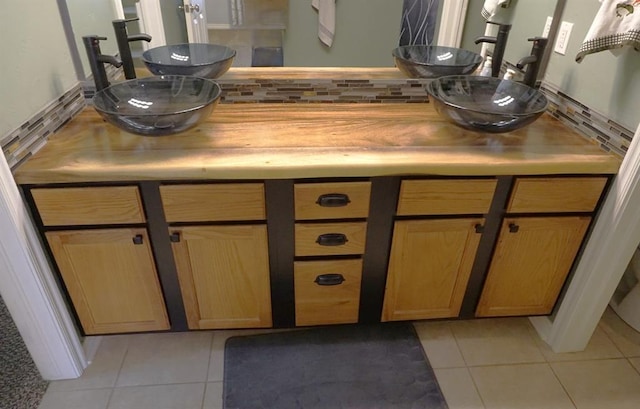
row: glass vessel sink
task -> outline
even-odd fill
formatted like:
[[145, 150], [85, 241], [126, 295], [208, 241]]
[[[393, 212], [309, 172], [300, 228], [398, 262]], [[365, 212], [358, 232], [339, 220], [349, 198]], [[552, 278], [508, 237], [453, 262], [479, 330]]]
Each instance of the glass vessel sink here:
[[415, 45], [397, 47], [392, 52], [397, 68], [406, 75], [411, 78], [435, 78], [450, 75], [463, 75], [473, 73], [482, 61], [482, 57], [477, 53], [463, 49], [437, 46]]
[[539, 91], [526, 85], [516, 82], [492, 77], [470, 76], [449, 76], [435, 79], [426, 86], [430, 99], [439, 114], [460, 127], [471, 130], [495, 133], [509, 132], [518, 129], [531, 123], [544, 113], [548, 104], [547, 98]]
[[187, 76], [157, 76], [130, 80], [117, 83], [97, 92], [93, 98], [93, 105], [97, 112], [108, 122], [125, 131], [142, 135], [157, 136], [174, 134], [190, 128], [205, 120], [210, 114], [219, 100], [221, 93], [220, 86], [214, 81], [203, 78]]
[[162, 46], [150, 49], [146, 51], [142, 54], [142, 59], [149, 70], [156, 75], [187, 75], [213, 79], [220, 77], [231, 67], [236, 51], [225, 46], [213, 44], [195, 43], [179, 44]]

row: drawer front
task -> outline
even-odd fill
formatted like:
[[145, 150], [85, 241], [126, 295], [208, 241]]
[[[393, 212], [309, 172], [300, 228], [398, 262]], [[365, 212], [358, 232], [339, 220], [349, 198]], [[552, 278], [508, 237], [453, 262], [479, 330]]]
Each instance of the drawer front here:
[[343, 182], [341, 183], [320, 183], [298, 184], [294, 185], [295, 203], [295, 219], [300, 220], [323, 219], [354, 218], [368, 218], [371, 182]]
[[117, 187], [89, 187], [67, 188], [38, 188], [31, 191], [39, 213], [45, 226], [122, 224], [133, 223], [145, 223], [145, 218], [138, 189], [136, 186], [119, 186]]
[[402, 181], [399, 198], [397, 215], [437, 215], [460, 214], [486, 214], [489, 210], [497, 183], [497, 179], [471, 179], [457, 180], [406, 180]]
[[295, 227], [295, 256], [301, 256], [345, 255], [358, 255], [364, 253], [366, 234], [366, 222], [358, 222], [356, 223], [325, 223], [315, 224], [297, 223]]
[[294, 263], [295, 301], [296, 326], [312, 325], [356, 323], [358, 318], [361, 278], [362, 274], [362, 260], [331, 260], [329, 261], [299, 261]]
[[525, 178], [517, 179], [506, 211], [513, 213], [560, 212], [590, 212], [594, 211], [607, 182], [607, 177], [562, 177], [558, 178]]
[[160, 189], [166, 220], [171, 222], [226, 221], [255, 220], [264, 220], [266, 216], [263, 183], [243, 183], [241, 184], [205, 184], [183, 185], [162, 185]]

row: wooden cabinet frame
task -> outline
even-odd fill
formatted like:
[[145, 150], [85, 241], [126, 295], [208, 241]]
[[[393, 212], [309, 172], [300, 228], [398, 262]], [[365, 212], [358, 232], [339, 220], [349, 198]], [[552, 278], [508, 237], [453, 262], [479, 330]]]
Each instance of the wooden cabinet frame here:
[[[172, 331], [186, 331], [188, 326], [174, 258], [168, 233], [170, 226], [165, 219], [161, 201], [160, 188], [161, 184], [264, 183], [265, 196], [273, 328], [295, 327], [294, 277], [293, 266], [295, 258], [294, 252], [295, 234], [294, 184], [306, 180], [279, 179], [273, 180], [192, 181], [148, 181], [125, 183], [106, 183], [21, 185], [23, 192], [42, 237], [46, 231], [68, 229], [72, 226], [44, 226], [39, 216], [30, 190], [34, 188], [54, 188], [96, 186], [138, 186], [147, 222], [128, 225], [124, 227], [145, 227], [148, 233]], [[378, 323], [381, 317], [394, 222], [404, 217], [396, 214], [401, 181], [406, 178], [399, 176], [383, 176], [368, 178], [338, 178], [307, 180], [312, 182], [354, 182], [371, 181], [371, 194], [364, 253], [362, 257], [363, 270], [358, 318], [359, 323]], [[459, 318], [472, 318], [482, 290], [507, 205], [514, 180], [514, 176], [498, 176], [496, 189], [489, 211], [484, 217], [486, 221], [463, 300]], [[464, 179], [460, 177], [412, 177], [416, 179]], [[605, 193], [610, 183], [611, 175], [595, 175], [609, 178]], [[593, 216], [601, 206], [599, 202], [595, 212], [588, 214]], [[226, 221], [217, 224], [227, 224], [236, 222]], [[200, 223], [204, 225], [214, 225], [217, 223]], [[47, 248], [50, 258], [52, 251]], [[86, 226], [93, 229], [98, 226]], [[107, 225], [99, 227], [116, 227]]]

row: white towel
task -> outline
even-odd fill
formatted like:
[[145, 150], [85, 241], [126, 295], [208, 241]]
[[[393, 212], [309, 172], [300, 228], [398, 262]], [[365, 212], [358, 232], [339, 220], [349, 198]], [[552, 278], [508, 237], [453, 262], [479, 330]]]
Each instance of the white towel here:
[[631, 46], [640, 52], [640, 0], [601, 0], [602, 4], [583, 42], [576, 57], [576, 62], [581, 62], [586, 55], [606, 50], [612, 50], [621, 48], [625, 46]]
[[512, 0], [485, 0], [481, 13], [483, 17], [487, 20], [489, 20], [497, 14], [498, 8], [511, 1]]
[[319, 17], [318, 34], [319, 39], [327, 46], [331, 48], [335, 32], [335, 0], [312, 0], [312, 7], [318, 10]]

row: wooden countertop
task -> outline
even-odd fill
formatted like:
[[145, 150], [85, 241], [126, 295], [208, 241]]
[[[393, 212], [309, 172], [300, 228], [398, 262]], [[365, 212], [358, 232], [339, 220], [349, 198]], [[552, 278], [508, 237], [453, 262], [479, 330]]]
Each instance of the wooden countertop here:
[[115, 181], [199, 179], [261, 179], [327, 177], [350, 177], [417, 174], [424, 175], [471, 175], [602, 174], [615, 174], [622, 159], [603, 151], [595, 144], [571, 130], [554, 118], [546, 114], [528, 127], [507, 134], [491, 134], [466, 131], [444, 121], [429, 104], [219, 104], [207, 122], [178, 135], [155, 137], [138, 136], [124, 132], [105, 122], [89, 107], [57, 132], [42, 149], [14, 172], [15, 180], [21, 184]]

